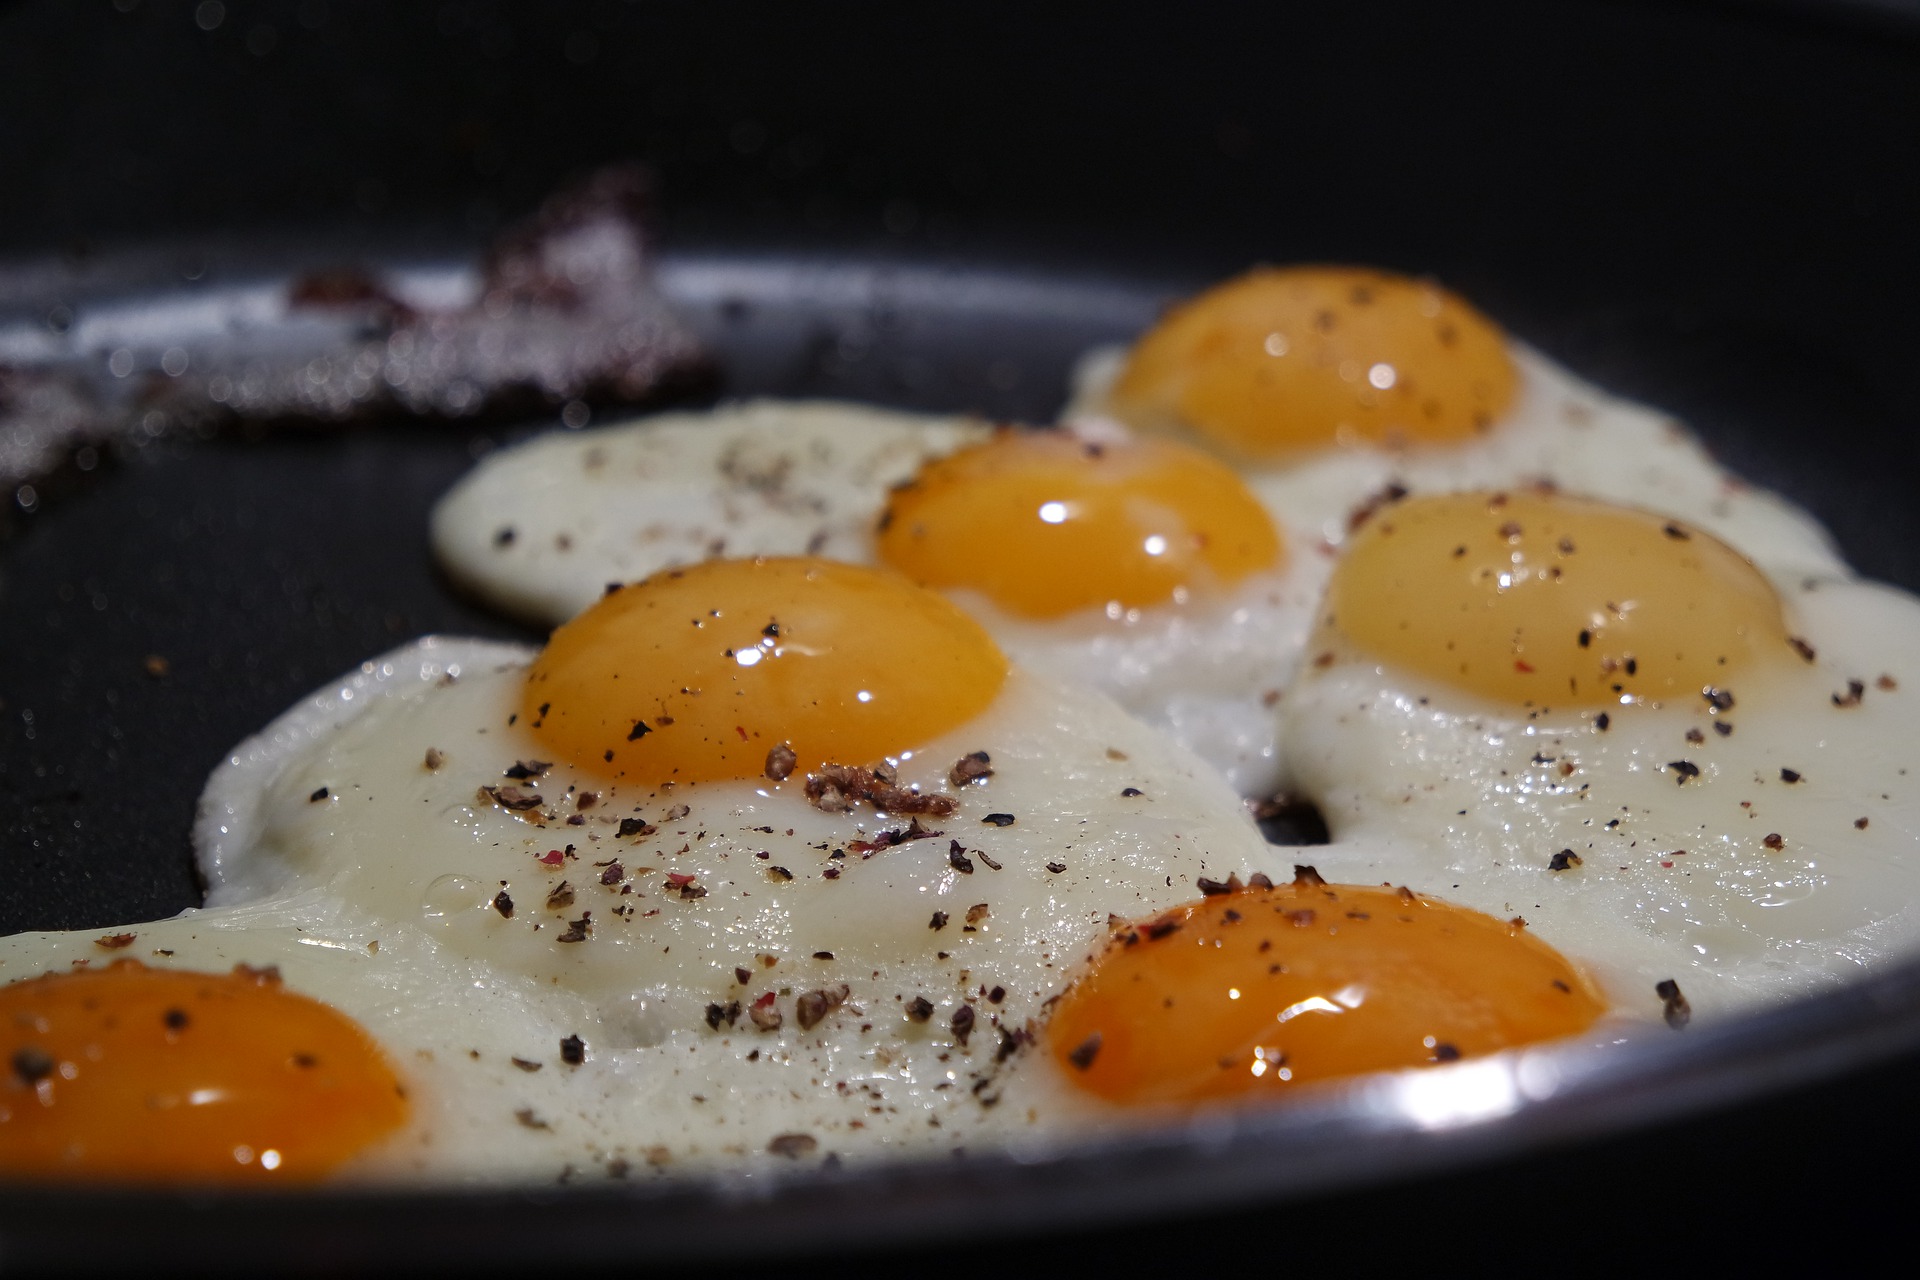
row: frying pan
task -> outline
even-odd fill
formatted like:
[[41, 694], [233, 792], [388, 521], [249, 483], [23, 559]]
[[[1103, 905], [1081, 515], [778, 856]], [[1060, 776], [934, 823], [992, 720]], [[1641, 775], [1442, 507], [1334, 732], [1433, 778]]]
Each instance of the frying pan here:
[[[86, 6], [0, 6], [0, 335], [93, 316], [161, 343], [182, 315], [216, 316], [245, 290], [339, 263], [457, 273], [493, 229], [566, 179], [614, 158], [644, 158], [662, 179], [663, 284], [718, 355], [727, 392], [820, 395], [1044, 420], [1076, 350], [1136, 332], [1169, 297], [1260, 260], [1358, 260], [1438, 275], [1526, 339], [1604, 386], [1677, 412], [1738, 472], [1807, 504], [1865, 573], [1920, 589], [1920, 504], [1914, 504], [1920, 298], [1920, 7], [1904, 4], [1363, 4], [1122, 10], [1091, 5], [806, 9], [588, 3], [417, 6], [119, 0]], [[10, 1191], [0, 1198], [0, 1258], [20, 1265], [164, 1260], [195, 1267], [707, 1263], [865, 1250], [912, 1262], [1300, 1265], [1352, 1258], [1435, 1262], [1434, 1240], [1521, 1256], [1670, 1260], [1771, 1223], [1845, 1223], [1849, 1243], [1896, 1219], [1900, 1183], [1860, 1171], [1920, 1135], [1906, 1087], [1920, 1061], [1920, 967], [1897, 965], [1824, 997], [1600, 1062], [1556, 1062], [1551, 1083], [1441, 1114], [1381, 1090], [1091, 1144], [1052, 1156], [811, 1174], [778, 1183], [292, 1197]], [[524, 421], [169, 442], [120, 454], [14, 523], [0, 554], [0, 928], [93, 928], [171, 913], [198, 901], [185, 838], [199, 784], [223, 751], [315, 685], [413, 633], [521, 635], [450, 594], [427, 564], [423, 511], [481, 450], [536, 427]]]

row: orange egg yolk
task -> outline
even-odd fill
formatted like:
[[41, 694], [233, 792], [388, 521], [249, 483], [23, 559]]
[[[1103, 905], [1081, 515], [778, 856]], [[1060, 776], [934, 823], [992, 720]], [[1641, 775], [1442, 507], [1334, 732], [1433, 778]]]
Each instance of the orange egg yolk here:
[[1592, 709], [1629, 701], [1705, 696], [1715, 704], [1742, 671], [1787, 657], [1790, 643], [1777, 593], [1757, 568], [1728, 546], [1699, 530], [1650, 513], [1556, 495], [1468, 493], [1412, 499], [1376, 513], [1355, 535], [1336, 569], [1328, 594], [1328, 624], [1367, 654], [1469, 692], [1511, 704]]
[[324, 1004], [282, 989], [274, 972], [238, 969], [230, 976], [154, 969], [128, 959], [104, 969], [52, 974], [0, 986], [0, 1050], [7, 1054], [0, 1090], [0, 1176], [116, 1182], [298, 1183], [318, 1180], [398, 1128], [408, 1113], [404, 1087], [376, 1044], [357, 1024]]
[[1335, 443], [1449, 443], [1471, 437], [1499, 419], [1514, 399], [1518, 376], [1500, 329], [1464, 301], [1436, 285], [1377, 270], [1320, 266], [1256, 269], [1177, 306], [1135, 344], [1110, 397], [1113, 412], [1143, 429], [1190, 431], [1231, 456], [1256, 461]]
[[1310, 875], [1288, 886], [1247, 890], [1204, 900], [1125, 930], [1057, 1005], [1047, 1032], [1050, 1051], [1069, 1079], [1096, 1095], [1119, 1104], [1174, 1104], [1261, 1094], [1293, 1085], [1380, 1070], [1436, 1064], [1580, 1032], [1601, 1016], [1605, 1002], [1579, 970], [1520, 926], [1399, 889], [1324, 884]]
[[1096, 445], [1063, 432], [1008, 432], [989, 441], [926, 464], [914, 480], [896, 490], [878, 524], [877, 544], [881, 559], [926, 586], [977, 590], [1003, 609], [1030, 617], [1051, 617], [1110, 604], [1139, 608], [1163, 603], [1185, 589], [1219, 587], [1280, 563], [1282, 542], [1264, 508], [1232, 470], [1200, 451], [1163, 439]]
[[899, 754], [972, 719], [991, 703], [1007, 677], [1008, 661], [981, 627], [943, 598], [889, 572], [804, 557], [714, 561], [664, 572], [610, 594], [557, 631], [529, 670], [520, 713], [540, 741], [563, 761], [603, 776], [648, 784], [758, 778], [769, 774], [769, 752], [783, 744], [794, 753], [787, 766], [801, 775], [828, 763], [865, 764]]

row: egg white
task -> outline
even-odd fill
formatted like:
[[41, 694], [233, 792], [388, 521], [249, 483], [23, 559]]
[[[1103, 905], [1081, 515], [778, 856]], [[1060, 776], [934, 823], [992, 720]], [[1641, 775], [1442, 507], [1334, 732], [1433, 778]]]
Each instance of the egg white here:
[[[1291, 785], [1320, 805], [1335, 841], [1314, 856], [1329, 879], [1405, 881], [1498, 916], [1522, 915], [1540, 935], [1596, 973], [1620, 1007], [1650, 1015], [1660, 1009], [1655, 983], [1676, 979], [1698, 1015], [1712, 1016], [1818, 989], [1887, 957], [1920, 948], [1920, 759], [1910, 700], [1920, 694], [1920, 601], [1888, 587], [1831, 579], [1798, 583], [1787, 602], [1792, 627], [1818, 655], [1728, 681], [1735, 705], [1715, 715], [1704, 698], [1611, 708], [1603, 731], [1593, 712], [1527, 712], [1476, 698], [1358, 656], [1306, 671], [1287, 697], [1285, 765]], [[1564, 849], [1580, 857], [1579, 866], [1552, 872], [1549, 861]], [[1854, 679], [1865, 686], [1857, 706], [1849, 696]], [[1687, 778], [1676, 761], [1700, 770]]]

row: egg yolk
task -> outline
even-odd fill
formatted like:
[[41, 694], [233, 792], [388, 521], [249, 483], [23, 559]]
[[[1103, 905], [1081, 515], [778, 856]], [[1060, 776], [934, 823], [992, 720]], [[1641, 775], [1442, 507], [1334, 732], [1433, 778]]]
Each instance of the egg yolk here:
[[1701, 531], [1650, 513], [1556, 495], [1469, 493], [1411, 499], [1376, 513], [1354, 536], [1334, 574], [1328, 593], [1328, 621], [1338, 632], [1375, 657], [1481, 696], [1513, 704], [1591, 708], [1628, 701], [1708, 695], [1754, 664], [1785, 658], [1790, 644], [1778, 595], [1760, 572], [1730, 547]]
[[0, 1094], [0, 1176], [134, 1182], [189, 1181], [216, 1183], [308, 1182], [321, 1178], [399, 1127], [408, 1111], [404, 1088], [376, 1044], [357, 1024], [324, 1004], [281, 988], [275, 971], [237, 969], [228, 975], [156, 970], [126, 959], [103, 969], [51, 974], [0, 987], [0, 1050], [7, 1054]]
[[1517, 925], [1403, 890], [1326, 884], [1310, 874], [1292, 884], [1208, 898], [1125, 930], [1057, 1005], [1048, 1030], [1049, 1050], [1068, 1078], [1099, 1097], [1121, 1104], [1169, 1104], [1254, 1095], [1291, 1085], [1373, 1071], [1436, 1064], [1580, 1032], [1601, 1016], [1605, 1003], [1580, 970]]
[[[991, 703], [1007, 677], [1008, 661], [983, 629], [949, 602], [891, 572], [808, 558], [720, 560], [664, 572], [610, 594], [557, 631], [529, 670], [520, 713], [540, 741], [569, 764], [604, 776], [649, 784], [754, 778], [812, 771], [827, 763], [867, 764], [908, 750], [975, 717]], [[794, 753], [781, 770], [770, 770], [769, 752], [782, 745]]]
[[1335, 443], [1448, 443], [1471, 437], [1496, 421], [1513, 401], [1518, 377], [1500, 329], [1466, 302], [1435, 285], [1376, 269], [1320, 266], [1256, 269], [1177, 306], [1136, 343], [1111, 394], [1111, 409], [1142, 429], [1190, 431], [1232, 456], [1258, 461]]
[[1011, 432], [927, 464], [912, 481], [896, 490], [878, 524], [877, 542], [880, 558], [926, 586], [976, 589], [1005, 610], [1031, 617], [1052, 617], [1112, 603], [1131, 608], [1161, 604], [1185, 588], [1212, 588], [1273, 567], [1281, 560], [1282, 542], [1264, 508], [1231, 469], [1193, 448], [1160, 439], [1096, 445], [1063, 432]]

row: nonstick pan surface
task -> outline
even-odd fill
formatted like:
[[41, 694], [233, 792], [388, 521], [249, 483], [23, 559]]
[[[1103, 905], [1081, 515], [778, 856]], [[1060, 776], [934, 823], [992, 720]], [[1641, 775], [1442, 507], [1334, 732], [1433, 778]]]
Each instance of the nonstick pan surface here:
[[[1529, 341], [1605, 385], [1677, 412], [1740, 472], [1812, 507], [1866, 573], [1920, 588], [1920, 504], [1915, 504], [1920, 197], [1920, 28], [1900, 6], [1658, 8], [1629, 5], [1301, 8], [1185, 15], [983, 8], [919, 17], [854, 7], [830, 27], [790, 14], [593, 5], [393, 11], [308, 3], [279, 5], [0, 7], [0, 160], [15, 178], [0, 190], [0, 334], [29, 331], [60, 309], [115, 341], [160, 343], [251, 289], [340, 261], [456, 275], [490, 228], [575, 171], [629, 155], [653, 161], [666, 191], [663, 284], [720, 356], [727, 392], [827, 395], [1044, 420], [1078, 349], [1135, 333], [1169, 297], [1256, 260], [1363, 260], [1440, 275]], [[227, 1265], [705, 1261], [876, 1248], [909, 1257], [1134, 1258], [1177, 1242], [1189, 1261], [1260, 1257], [1278, 1223], [1394, 1223], [1367, 1246], [1412, 1259], [1437, 1232], [1520, 1250], [1605, 1230], [1684, 1251], [1758, 1218], [1870, 1218], [1890, 1193], [1847, 1167], [1920, 1135], [1904, 1085], [1920, 1062], [1920, 971], [1900, 966], [1834, 996], [1606, 1062], [1565, 1062], [1546, 1094], [1439, 1119], [1378, 1096], [1130, 1139], [1023, 1164], [978, 1161], [742, 1187], [284, 1199], [7, 1193], [0, 1201], [0, 1258], [77, 1263], [149, 1257]], [[450, 594], [425, 557], [424, 510], [480, 451], [541, 425], [512, 422], [168, 443], [124, 455], [19, 518], [0, 552], [0, 928], [94, 928], [167, 914], [197, 902], [185, 837], [199, 783], [226, 749], [319, 682], [423, 631], [524, 637]], [[1312, 1232], [1287, 1241], [1294, 1259], [1338, 1256], [1340, 1240]]]

